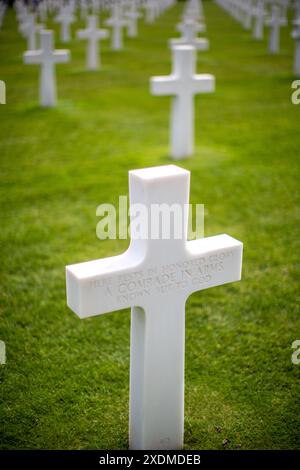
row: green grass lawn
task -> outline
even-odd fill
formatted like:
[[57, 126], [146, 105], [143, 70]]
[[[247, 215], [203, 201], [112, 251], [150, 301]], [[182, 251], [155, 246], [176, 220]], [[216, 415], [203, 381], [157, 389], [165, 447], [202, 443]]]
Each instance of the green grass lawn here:
[[[14, 14], [9, 11], [0, 34], [0, 78], [7, 83], [7, 105], [0, 107], [1, 254], [0, 339], [6, 342], [8, 364], [0, 366], [1, 409], [0, 444], [1, 449], [106, 449], [127, 449], [128, 442], [129, 354], [130, 311], [123, 311], [82, 321], [66, 307], [64, 268], [66, 264], [119, 254], [126, 249], [129, 241], [99, 241], [96, 237], [96, 207], [103, 202], [116, 203], [119, 195], [128, 192], [128, 170], [169, 163], [168, 138], [169, 98], [150, 96], [149, 77], [170, 73], [171, 56], [167, 46], [168, 38], [176, 36], [174, 27], [183, 5], [178, 5], [167, 12], [153, 25], [141, 25], [138, 40], [127, 40], [124, 52], [110, 52], [109, 42], [102, 42], [103, 71], [85, 72], [85, 42], [75, 40], [70, 44], [72, 62], [57, 67], [59, 103], [55, 109], [41, 109], [38, 105], [38, 66], [23, 66], [22, 56], [27, 44], [18, 33]], [[213, 2], [205, 2], [210, 52], [199, 53], [198, 72], [216, 74], [216, 94], [197, 96], [197, 146], [194, 158], [178, 163], [191, 171], [191, 202], [204, 203], [206, 210], [206, 235], [227, 233], [244, 242], [243, 281], [194, 294], [187, 303], [186, 346], [185, 449], [222, 449], [222, 440], [229, 439], [228, 448], [257, 449], [300, 448], [300, 367], [291, 363], [291, 343], [300, 337], [299, 296], [299, 199], [300, 106], [291, 105], [293, 42], [288, 28], [282, 29], [282, 51], [278, 57], [267, 54], [267, 41], [257, 42]]]

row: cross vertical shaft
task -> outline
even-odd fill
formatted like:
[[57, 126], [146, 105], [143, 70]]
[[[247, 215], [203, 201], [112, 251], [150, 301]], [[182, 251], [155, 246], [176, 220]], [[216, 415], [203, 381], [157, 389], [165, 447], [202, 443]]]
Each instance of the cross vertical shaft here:
[[40, 91], [40, 102], [42, 106], [52, 106], [56, 103], [57, 99], [56, 74], [54, 62], [50, 58], [53, 52], [53, 31], [44, 31], [41, 35], [41, 48], [45, 57], [47, 57], [51, 60], [44, 60], [41, 64]]

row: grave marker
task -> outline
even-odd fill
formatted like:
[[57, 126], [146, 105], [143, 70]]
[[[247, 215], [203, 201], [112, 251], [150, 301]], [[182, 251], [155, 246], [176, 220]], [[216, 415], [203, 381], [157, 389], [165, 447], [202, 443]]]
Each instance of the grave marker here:
[[280, 49], [280, 29], [285, 23], [286, 22], [282, 19], [281, 12], [281, 11], [278, 5], [274, 4], [273, 4], [271, 9], [272, 13], [271, 12], [271, 17], [266, 20], [266, 25], [270, 27], [269, 44], [268, 48], [270, 53], [275, 54], [279, 53]]
[[[181, 449], [183, 445], [184, 421], [184, 360], [185, 306], [187, 298], [194, 292], [240, 280], [242, 260], [242, 243], [225, 234], [187, 242], [187, 220], [184, 216], [180, 221], [182, 236], [178, 239], [171, 233], [170, 239], [132, 239], [129, 249], [122, 255], [74, 265], [66, 266], [67, 305], [81, 318], [131, 308], [130, 398], [129, 440], [131, 449]], [[183, 213], [189, 200], [190, 172], [173, 165], [129, 171], [130, 204], [142, 204], [150, 215], [154, 204], [180, 207]]]
[[257, 0], [256, 6], [253, 9], [254, 24], [253, 29], [253, 37], [258, 40], [259, 40], [263, 39], [264, 33], [265, 10], [265, 0]]
[[121, 5], [117, 3], [112, 6], [112, 17], [107, 20], [105, 24], [112, 27], [112, 42], [111, 46], [113, 50], [117, 51], [123, 49], [123, 27], [128, 26], [128, 20], [123, 18]]
[[108, 38], [109, 34], [107, 30], [101, 29], [98, 28], [98, 17], [93, 15], [88, 17], [88, 22], [87, 29], [77, 31], [77, 37], [80, 39], [88, 39], [87, 48], [87, 68], [90, 70], [97, 70], [100, 66], [100, 52], [99, 43], [101, 39]]
[[37, 64], [41, 65], [40, 80], [40, 104], [44, 107], [53, 107], [56, 103], [56, 89], [55, 66], [56, 63], [63, 63], [68, 62], [70, 58], [70, 54], [68, 50], [53, 50], [53, 31], [48, 30], [44, 30], [40, 32], [41, 49], [39, 50], [25, 52], [23, 56], [25, 64]]
[[206, 93], [213, 92], [215, 88], [215, 80], [214, 76], [207, 74], [203, 74], [199, 75], [195, 74], [196, 62], [196, 52], [194, 47], [190, 46], [174, 46], [172, 50], [173, 58], [173, 70], [170, 76], [154, 77], [151, 80], [151, 94], [159, 96], [173, 96], [172, 104], [171, 123], [171, 156], [175, 159], [185, 158], [192, 155], [194, 150], [194, 95], [201, 93]]
[[294, 65], [294, 72], [297, 77], [300, 77], [300, 17], [299, 20], [294, 22], [295, 24], [295, 28], [292, 33], [292, 36], [295, 41], [295, 46]]
[[157, 7], [156, 0], [146, 0], [146, 2], [144, 4], [144, 8], [146, 12], [145, 21], [147, 24], [151, 24], [154, 23], [155, 20], [157, 15]]
[[36, 33], [41, 31], [43, 29], [43, 25], [39, 24], [36, 24], [35, 18], [34, 14], [31, 13], [26, 15], [26, 16], [21, 24], [20, 29], [21, 33], [27, 38], [27, 48], [30, 52], [30, 50], [35, 50], [37, 49], [36, 38]]
[[63, 5], [60, 10], [59, 14], [55, 17], [55, 22], [60, 23], [61, 27], [61, 41], [65, 43], [70, 41], [71, 39], [71, 30], [70, 26], [75, 20], [72, 10], [69, 5]]
[[209, 49], [209, 41], [205, 38], [201, 38], [197, 37], [198, 31], [202, 30], [202, 26], [192, 20], [186, 20], [182, 25], [181, 30], [182, 28], [182, 37], [178, 39], [171, 39], [168, 43], [172, 46], [181, 45], [189, 45], [195, 47], [199, 51], [205, 51]]
[[182, 22], [177, 24], [176, 26], [176, 30], [180, 32], [181, 32], [182, 36], [184, 33], [186, 28], [186, 24], [192, 22], [195, 24], [195, 28], [197, 32], [197, 33], [201, 33], [206, 32], [206, 27], [205, 23], [197, 21], [193, 19], [183, 19]]
[[137, 5], [136, 0], [132, 0], [132, 1], [128, 10], [125, 15], [128, 20], [127, 22], [127, 26], [128, 36], [132, 38], [137, 37], [137, 32], [138, 34], [137, 28], [137, 24], [138, 20], [141, 16], [141, 15], [137, 9]]

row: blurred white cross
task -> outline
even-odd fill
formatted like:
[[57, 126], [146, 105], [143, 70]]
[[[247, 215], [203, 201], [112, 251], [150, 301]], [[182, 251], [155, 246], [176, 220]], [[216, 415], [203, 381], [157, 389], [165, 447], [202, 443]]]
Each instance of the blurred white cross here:
[[24, 62], [27, 64], [37, 64], [41, 65], [40, 82], [40, 105], [46, 107], [53, 107], [56, 103], [56, 89], [55, 66], [56, 63], [63, 63], [68, 62], [70, 58], [70, 54], [68, 50], [53, 50], [53, 31], [48, 30], [44, 30], [40, 32], [41, 48], [35, 51], [28, 51], [24, 53]]
[[102, 39], [108, 38], [109, 34], [107, 30], [99, 29], [98, 24], [98, 17], [94, 15], [88, 16], [88, 23], [86, 29], [77, 31], [77, 37], [80, 39], [88, 39], [87, 50], [87, 68], [91, 70], [95, 70], [99, 68], [100, 64], [100, 51], [99, 44]]
[[55, 17], [55, 22], [60, 23], [61, 27], [61, 41], [66, 43], [70, 41], [71, 39], [71, 32], [70, 27], [71, 25], [75, 20], [72, 10], [69, 5], [63, 5], [60, 10], [59, 14]]
[[193, 154], [194, 144], [194, 95], [201, 93], [206, 93], [213, 92], [215, 87], [215, 80], [214, 76], [207, 74], [202, 74], [198, 75], [195, 73], [196, 63], [196, 52], [194, 47], [190, 46], [174, 46], [172, 50], [173, 54], [173, 69], [172, 74], [168, 76], [154, 77], [151, 80], [151, 91], [153, 95], [173, 95], [171, 121], [171, 154], [174, 159], [178, 159], [187, 157]]
[[128, 20], [123, 17], [122, 6], [117, 3], [112, 6], [112, 16], [107, 20], [105, 24], [112, 27], [112, 50], [121, 50], [123, 47], [123, 27], [128, 26]]

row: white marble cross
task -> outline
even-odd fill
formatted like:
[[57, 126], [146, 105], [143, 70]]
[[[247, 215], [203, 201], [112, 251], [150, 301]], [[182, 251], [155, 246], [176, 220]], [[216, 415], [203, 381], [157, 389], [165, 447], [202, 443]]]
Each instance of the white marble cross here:
[[202, 25], [192, 20], [186, 20], [182, 25], [182, 37], [177, 39], [172, 39], [168, 42], [171, 46], [180, 45], [189, 45], [193, 46], [200, 51], [204, 51], [209, 49], [209, 41], [205, 38], [201, 38], [197, 37], [198, 30], [202, 30]]
[[46, 22], [47, 20], [47, 12], [48, 14], [47, 8], [47, 4], [45, 0], [41, 0], [38, 4], [37, 6], [37, 10], [38, 14], [39, 17], [42, 22]]
[[20, 27], [20, 30], [24, 35], [27, 39], [27, 48], [30, 52], [30, 50], [34, 50], [37, 48], [36, 39], [36, 33], [41, 31], [43, 27], [43, 25], [39, 24], [36, 23], [34, 14], [30, 13], [31, 14], [27, 14], [25, 18]]
[[280, 14], [281, 18], [282, 26], [287, 26], [288, 24], [288, 12], [289, 4], [290, 0], [279, 0], [279, 4], [278, 5], [280, 9]]
[[270, 27], [269, 44], [269, 52], [273, 54], [275, 54], [279, 53], [280, 49], [280, 30], [281, 26], [285, 25], [285, 21], [282, 17], [281, 15], [281, 11], [278, 5], [274, 3], [272, 6], [272, 10], [271, 17], [266, 20], [266, 25]]
[[186, 4], [183, 15], [184, 20], [194, 20], [198, 21], [200, 20], [204, 20], [204, 12], [203, 8], [202, 1], [196, 0], [189, 0]]
[[21, 31], [22, 23], [24, 23], [25, 22], [28, 14], [30, 14], [29, 8], [24, 4], [20, 3], [16, 3], [15, 6], [17, 21], [18, 19], [20, 29]]
[[194, 47], [190, 46], [174, 46], [172, 50], [173, 56], [173, 70], [171, 75], [151, 78], [151, 94], [156, 95], [173, 96], [172, 104], [171, 125], [171, 156], [175, 159], [185, 158], [192, 155], [194, 150], [194, 95], [201, 93], [206, 93], [213, 92], [215, 88], [215, 80], [214, 76], [207, 74], [195, 75], [196, 61], [196, 52]]
[[[173, 165], [129, 171], [130, 204], [143, 205], [149, 215], [154, 205], [180, 208], [176, 222], [182, 227], [182, 236], [178, 239], [172, 231], [169, 239], [158, 238], [132, 239], [129, 249], [123, 255], [72, 265], [66, 267], [67, 305], [81, 318], [131, 308], [130, 398], [129, 442], [131, 449], [181, 449], [183, 445], [184, 419], [184, 361], [185, 305], [188, 297], [194, 292], [240, 280], [242, 261], [242, 243], [225, 234], [187, 242], [187, 219], [178, 216], [189, 201], [190, 172]], [[150, 216], [147, 223], [147, 234], [154, 219]]]
[[80, 6], [79, 4], [80, 10], [80, 16], [81, 20], [86, 20], [86, 19], [88, 15], [88, 9], [89, 9], [88, 5], [87, 0], [80, 0]]
[[7, 6], [6, 4], [1, 3], [0, 6], [0, 29], [1, 29], [3, 22], [4, 17], [5, 17]]
[[259, 40], [263, 39], [264, 33], [265, 10], [265, 0], [257, 0], [257, 2], [254, 8], [253, 7], [253, 12], [252, 14], [254, 18], [253, 33], [253, 37], [258, 40]]
[[197, 33], [201, 33], [206, 32], [206, 25], [201, 20], [200, 22], [193, 19], [183, 19], [181, 22], [176, 25], [176, 30], [180, 32], [181, 32], [182, 35], [184, 35], [186, 27], [186, 24], [188, 24], [191, 22], [192, 22], [196, 25], [194, 26]]
[[157, 7], [156, 0], [146, 0], [144, 4], [144, 9], [145, 7], [146, 13], [145, 21], [147, 24], [151, 24], [155, 21], [157, 13]]
[[300, 20], [300, 0], [294, 0], [294, 9], [295, 11], [294, 22]]
[[69, 5], [63, 5], [60, 10], [59, 14], [55, 17], [55, 22], [60, 23], [61, 27], [61, 41], [65, 43], [70, 41], [71, 39], [71, 27], [70, 29], [71, 24], [75, 21], [75, 18], [71, 9]]
[[112, 16], [106, 21], [105, 25], [112, 27], [112, 41], [111, 46], [113, 50], [121, 50], [123, 47], [123, 27], [128, 26], [128, 20], [124, 19], [122, 12], [122, 6], [117, 3], [112, 6]]
[[245, 30], [247, 30], [251, 29], [252, 20], [253, 8], [253, 3], [252, 5], [253, 0], [244, 0], [243, 5], [243, 26]]
[[92, 9], [93, 15], [98, 15], [100, 11], [100, 1], [98, 0], [92, 0]]
[[40, 104], [44, 107], [53, 107], [56, 103], [56, 89], [55, 66], [56, 63], [63, 63], [68, 62], [70, 58], [70, 54], [68, 50], [53, 50], [53, 31], [47, 30], [42, 30], [40, 34], [41, 48], [40, 50], [32, 51], [28, 51], [24, 53], [24, 60], [25, 64], [37, 64], [41, 65], [40, 82]]
[[294, 22], [295, 26], [295, 28], [292, 33], [292, 36], [295, 41], [295, 46], [294, 65], [294, 72], [297, 77], [300, 77], [300, 16], [299, 19]]
[[127, 32], [128, 36], [132, 38], [137, 37], [137, 32], [138, 34], [137, 28], [137, 24], [138, 20], [141, 16], [137, 8], [137, 4], [136, 0], [132, 0], [130, 5], [128, 11], [126, 11], [125, 16], [128, 20], [127, 25]]
[[80, 39], [88, 39], [87, 50], [87, 68], [90, 70], [97, 70], [100, 65], [100, 52], [99, 43], [101, 39], [108, 38], [109, 34], [108, 30], [100, 29], [98, 27], [98, 17], [94, 15], [88, 16], [88, 22], [87, 29], [77, 31], [77, 37]]

